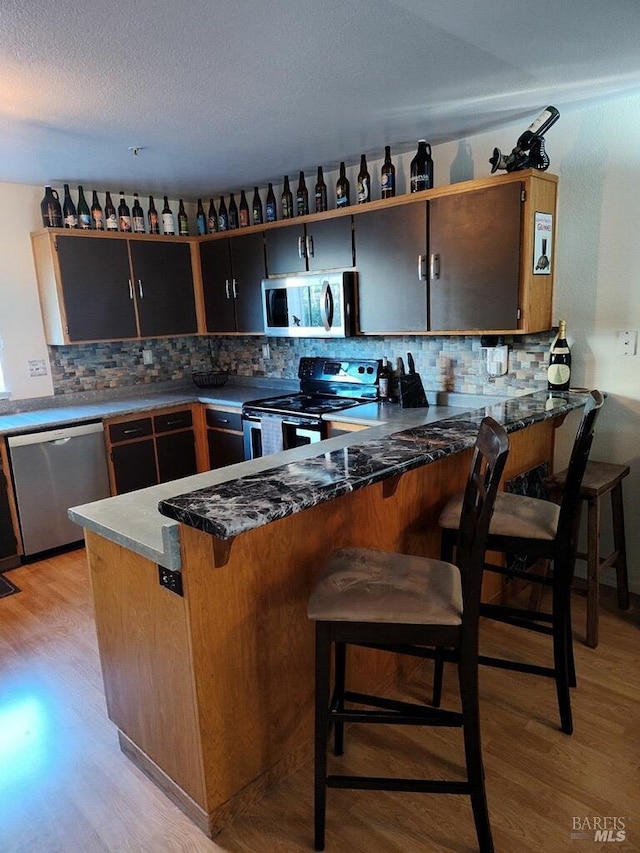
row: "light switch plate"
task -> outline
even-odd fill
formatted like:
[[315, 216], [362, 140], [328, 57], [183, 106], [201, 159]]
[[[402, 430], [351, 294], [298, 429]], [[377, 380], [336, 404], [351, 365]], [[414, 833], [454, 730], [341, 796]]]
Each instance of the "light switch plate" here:
[[35, 360], [28, 360], [28, 364], [29, 376], [32, 377], [47, 376], [47, 367], [45, 359], [37, 359]]

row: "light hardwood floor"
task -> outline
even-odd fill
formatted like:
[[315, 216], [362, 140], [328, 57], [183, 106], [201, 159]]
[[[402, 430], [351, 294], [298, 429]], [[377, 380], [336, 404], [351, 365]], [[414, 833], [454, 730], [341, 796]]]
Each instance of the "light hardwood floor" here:
[[[23, 591], [0, 601], [0, 852], [5, 853], [216, 853], [305, 853], [312, 849], [312, 774], [310, 764], [279, 785], [211, 842], [119, 751], [115, 727], [107, 720], [93, 620], [89, 579], [83, 549], [18, 568], [7, 574]], [[640, 851], [640, 608], [635, 598], [630, 612], [617, 611], [611, 590], [603, 590], [600, 646], [594, 651], [582, 645], [585, 599], [575, 594], [576, 653], [579, 687], [573, 693], [575, 732], [571, 738], [559, 732], [554, 687], [547, 679], [482, 668], [481, 677], [483, 740], [488, 796], [497, 853], [571, 853], [610, 848], [599, 843], [571, 840], [573, 818], [616, 816], [626, 821], [626, 839], [613, 849]], [[466, 797], [345, 791], [329, 791], [327, 853], [468, 853], [476, 849], [470, 806]], [[458, 772], [461, 756], [460, 734], [456, 731], [385, 727], [357, 727], [348, 732], [346, 756], [339, 761], [348, 771], [403, 775]], [[546, 639], [485, 622], [481, 628], [483, 650], [533, 653], [549, 661]], [[451, 672], [445, 682], [445, 701], [455, 702], [455, 682]], [[407, 695], [419, 696], [423, 686], [418, 679], [407, 685]]]

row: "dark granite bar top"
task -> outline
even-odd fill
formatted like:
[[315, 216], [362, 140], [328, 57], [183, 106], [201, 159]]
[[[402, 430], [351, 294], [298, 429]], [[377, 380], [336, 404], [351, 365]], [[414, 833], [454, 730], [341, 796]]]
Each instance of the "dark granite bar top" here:
[[550, 399], [547, 391], [540, 391], [529, 395], [513, 398], [436, 422], [414, 426], [384, 435], [378, 435], [378, 430], [369, 431], [358, 440], [357, 433], [347, 446], [214, 485], [162, 500], [157, 504], [161, 514], [224, 540], [391, 477], [433, 462], [473, 446], [482, 419], [488, 414], [504, 426], [509, 433], [523, 429], [538, 422], [565, 414], [585, 404], [587, 394], [567, 392]]

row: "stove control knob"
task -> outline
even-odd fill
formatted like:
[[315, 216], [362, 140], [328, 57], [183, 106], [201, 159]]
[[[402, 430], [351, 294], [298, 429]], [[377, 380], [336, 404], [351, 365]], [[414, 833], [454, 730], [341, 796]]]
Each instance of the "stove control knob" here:
[[367, 374], [372, 374], [374, 371], [372, 367], [370, 366], [368, 366], [366, 370]]
[[359, 374], [363, 374], [365, 371], [365, 369], [362, 365], [358, 367], [358, 372]]

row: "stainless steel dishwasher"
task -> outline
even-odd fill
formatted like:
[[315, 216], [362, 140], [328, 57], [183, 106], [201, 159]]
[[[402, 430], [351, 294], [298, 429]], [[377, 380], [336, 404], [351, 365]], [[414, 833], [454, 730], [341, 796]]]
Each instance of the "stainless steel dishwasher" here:
[[109, 481], [102, 423], [96, 422], [38, 432], [11, 436], [7, 438], [25, 557], [82, 539], [82, 529], [68, 518], [67, 512], [70, 507], [109, 497]]

